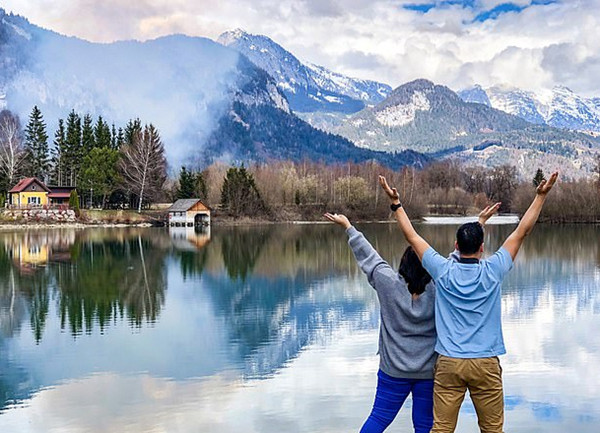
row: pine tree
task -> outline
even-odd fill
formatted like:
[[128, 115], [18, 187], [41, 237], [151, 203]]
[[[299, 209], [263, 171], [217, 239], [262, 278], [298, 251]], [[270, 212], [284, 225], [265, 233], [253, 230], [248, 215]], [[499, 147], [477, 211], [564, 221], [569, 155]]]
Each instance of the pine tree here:
[[195, 197], [196, 181], [195, 177], [193, 172], [187, 170], [184, 165], [181, 169], [179, 177], [179, 186], [176, 193], [176, 199], [187, 199]]
[[36, 177], [44, 181], [48, 174], [49, 164], [48, 136], [46, 132], [46, 126], [41, 112], [37, 106], [34, 106], [25, 130], [25, 147], [26, 151], [25, 164], [29, 176]]
[[119, 151], [108, 147], [95, 147], [89, 154], [84, 157], [81, 176], [81, 184], [87, 192], [88, 188], [95, 197], [100, 197], [102, 206], [104, 208], [108, 197], [115, 191], [120, 181], [120, 176], [118, 170], [118, 163], [120, 156]]
[[134, 140], [138, 134], [142, 132], [142, 127], [140, 119], [136, 118], [137, 119], [131, 120], [128, 122], [123, 133], [123, 143], [129, 145], [133, 144]]
[[82, 132], [81, 141], [82, 153], [82, 157], [88, 154], [95, 146], [94, 128], [93, 128], [91, 115], [87, 114], [83, 117]]
[[120, 126], [118, 129], [118, 131], [116, 137], [116, 149], [120, 149], [125, 143], [125, 139], [123, 130]]
[[65, 168], [65, 157], [64, 157], [66, 149], [66, 133], [63, 119], [59, 119], [58, 128], [55, 133], [54, 144], [52, 151], [52, 172], [51, 181], [54, 185], [61, 186], [65, 186], [68, 182], [66, 181], [67, 175]]
[[208, 190], [204, 174], [202, 172], [198, 172], [196, 175], [196, 179], [195, 186], [196, 197], [202, 200], [206, 200], [208, 197]]
[[229, 214], [236, 217], [244, 215], [249, 216], [254, 216], [261, 212], [265, 211], [265, 206], [251, 173], [250, 174], [243, 165], [239, 168], [233, 167], [228, 169], [221, 193], [221, 203], [223, 208], [227, 210]]
[[[111, 130], [108, 124], [103, 120], [102, 116], [99, 116], [96, 124], [94, 127], [94, 131], [95, 147], [104, 148], [110, 148], [112, 145], [112, 141]], [[114, 124], [113, 127], [114, 130]]]
[[65, 150], [62, 156], [64, 162], [65, 178], [70, 186], [76, 186], [77, 178], [80, 169], [82, 157], [81, 138], [81, 117], [72, 109], [67, 119], [66, 125]]
[[533, 179], [533, 185], [537, 188], [544, 179], [545, 181], [545, 177], [543, 171], [539, 168], [538, 168], [535, 175]]
[[117, 131], [114, 123], [112, 124], [111, 133], [111, 148], [114, 149], [118, 149], [117, 142]]

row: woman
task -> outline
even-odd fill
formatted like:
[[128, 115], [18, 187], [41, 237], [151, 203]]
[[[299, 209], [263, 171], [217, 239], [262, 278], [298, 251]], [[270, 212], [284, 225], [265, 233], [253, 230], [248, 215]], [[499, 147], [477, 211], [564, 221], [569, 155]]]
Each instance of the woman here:
[[[434, 351], [436, 336], [434, 320], [435, 287], [430, 275], [426, 272], [413, 249], [409, 246], [403, 254], [398, 272], [385, 262], [362, 234], [352, 226], [347, 217], [343, 215], [326, 213], [325, 218], [343, 227], [349, 237], [349, 244], [360, 267], [366, 275], [371, 286], [376, 290], [380, 305], [380, 319], [379, 350], [380, 360], [376, 395], [372, 411], [362, 428], [361, 433], [383, 432], [394, 419], [409, 394], [413, 395], [412, 419], [415, 433], [429, 433], [433, 425], [433, 369], [437, 355]], [[485, 208], [479, 215], [479, 223], [484, 226], [489, 218], [498, 211], [501, 202]], [[390, 199], [397, 198], [397, 191], [388, 187]], [[454, 252], [449, 256], [457, 260], [458, 255]]]
[[352, 226], [346, 216], [327, 213], [324, 217], [344, 227], [349, 237], [349, 244], [360, 267], [366, 275], [371, 286], [376, 290], [380, 305], [381, 319], [379, 338], [379, 350], [380, 360], [376, 395], [372, 411], [362, 428], [361, 433], [383, 432], [394, 419], [407, 397], [412, 393], [413, 406], [412, 417], [415, 433], [429, 433], [433, 424], [433, 368], [436, 358], [434, 348], [436, 336], [434, 320], [434, 310], [435, 288], [430, 276], [423, 268], [415, 252], [409, 247], [404, 251], [398, 273], [386, 262], [380, 256], [362, 234]]

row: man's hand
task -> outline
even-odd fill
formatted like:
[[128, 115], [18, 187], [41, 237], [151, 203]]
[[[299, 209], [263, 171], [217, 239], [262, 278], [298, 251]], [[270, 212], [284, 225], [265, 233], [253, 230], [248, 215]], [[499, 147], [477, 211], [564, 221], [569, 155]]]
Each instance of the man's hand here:
[[395, 204], [400, 203], [399, 196], [399, 194], [396, 188], [390, 188], [385, 177], [380, 175], [379, 178], [379, 182], [381, 186], [384, 191], [388, 196], [391, 202]]
[[536, 191], [537, 195], [545, 196], [552, 188], [556, 181], [558, 177], [558, 172], [554, 172], [550, 177], [548, 180], [542, 180], [538, 186]]
[[335, 223], [341, 226], [345, 229], [347, 229], [351, 227], [351, 223], [350, 222], [346, 216], [342, 214], [336, 214], [326, 213], [325, 212], [324, 217], [330, 221]]
[[501, 205], [501, 202], [498, 202], [493, 205], [486, 206], [480, 213], [478, 218], [478, 222], [483, 226], [485, 226], [486, 222], [496, 213]]

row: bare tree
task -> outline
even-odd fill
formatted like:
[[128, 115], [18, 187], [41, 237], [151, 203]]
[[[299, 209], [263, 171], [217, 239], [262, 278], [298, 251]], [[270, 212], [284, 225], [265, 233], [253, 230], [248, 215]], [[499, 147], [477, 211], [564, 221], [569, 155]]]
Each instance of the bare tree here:
[[145, 126], [143, 130], [136, 130], [131, 143], [125, 145], [122, 150], [123, 156], [121, 163], [121, 168], [126, 185], [126, 190], [132, 191], [138, 199], [138, 212], [141, 212], [144, 200], [149, 201], [156, 199], [162, 188], [166, 179], [166, 159], [164, 153], [164, 148], [157, 129], [151, 124]]
[[26, 155], [22, 141], [20, 123], [18, 117], [10, 112], [5, 110], [0, 113], [0, 170], [4, 175], [9, 188], [13, 184]]

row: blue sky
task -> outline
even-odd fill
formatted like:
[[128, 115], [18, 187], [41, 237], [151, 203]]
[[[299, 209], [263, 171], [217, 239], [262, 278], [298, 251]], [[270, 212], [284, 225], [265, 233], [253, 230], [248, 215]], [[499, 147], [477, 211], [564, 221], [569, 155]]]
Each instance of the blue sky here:
[[424, 78], [458, 89], [478, 83], [484, 86], [505, 85], [540, 91], [562, 84], [586, 96], [600, 96], [600, 40], [597, 36], [600, 25], [600, 0], [233, 0], [229, 1], [205, 0], [106, 0], [99, 2], [87, 0], [2, 0], [2, 7], [26, 17], [34, 23], [61, 33], [97, 42], [133, 39], [145, 40], [176, 33], [215, 39], [224, 31], [241, 28], [251, 33], [267, 35], [303, 60], [321, 65], [351, 76], [376, 80], [396, 86], [416, 78]]
[[559, 0], [532, 0], [524, 4], [521, 2], [517, 3], [511, 2], [504, 2], [490, 7], [480, 1], [474, 0], [441, 0], [439, 1], [427, 1], [419, 3], [409, 3], [402, 5], [405, 9], [421, 13], [426, 13], [434, 9], [442, 9], [456, 7], [460, 7], [474, 11], [475, 15], [472, 21], [477, 22], [482, 22], [497, 19], [500, 15], [508, 13], [519, 13], [528, 8], [534, 6], [541, 6], [559, 2]]

